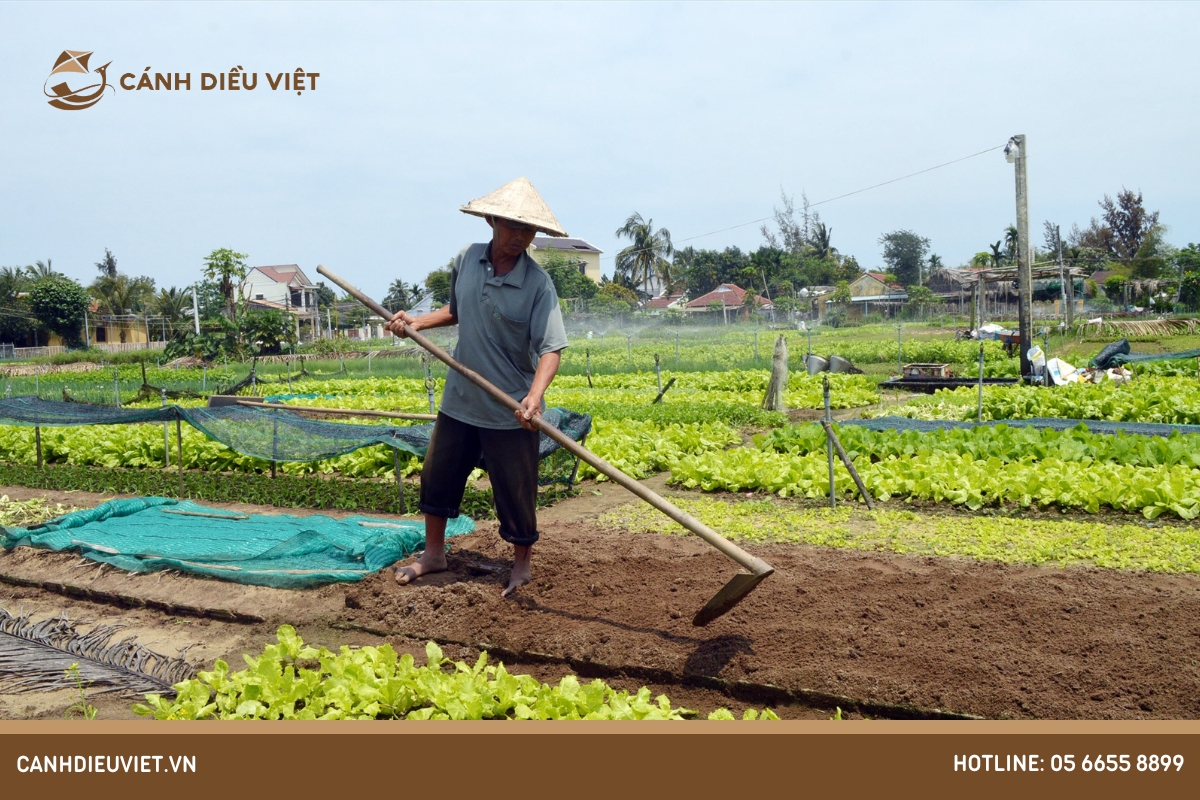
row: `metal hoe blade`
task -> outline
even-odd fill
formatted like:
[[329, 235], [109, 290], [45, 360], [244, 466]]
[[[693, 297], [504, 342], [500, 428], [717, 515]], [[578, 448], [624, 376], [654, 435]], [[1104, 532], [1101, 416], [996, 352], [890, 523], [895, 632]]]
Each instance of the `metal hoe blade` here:
[[748, 595], [756, 586], [775, 571], [773, 569], [760, 573], [738, 573], [701, 609], [697, 612], [693, 619], [693, 626], [703, 626], [731, 610], [738, 603]]

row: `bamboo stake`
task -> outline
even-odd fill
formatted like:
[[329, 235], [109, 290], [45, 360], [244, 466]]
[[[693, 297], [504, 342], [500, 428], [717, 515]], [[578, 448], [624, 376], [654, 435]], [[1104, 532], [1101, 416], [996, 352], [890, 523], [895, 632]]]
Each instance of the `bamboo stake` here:
[[431, 421], [436, 420], [436, 415], [378, 411], [372, 410], [359, 410], [319, 407], [308, 407], [283, 404], [263, 403], [244, 400], [238, 400], [237, 404], [254, 408], [266, 408], [315, 413], [338, 414], [348, 416], [380, 417]]
[[821, 423], [826, 432], [828, 440], [831, 443], [856, 484], [868, 508], [874, 511], [874, 503], [865, 485], [833, 429], [831, 424], [828, 420], [822, 419]]

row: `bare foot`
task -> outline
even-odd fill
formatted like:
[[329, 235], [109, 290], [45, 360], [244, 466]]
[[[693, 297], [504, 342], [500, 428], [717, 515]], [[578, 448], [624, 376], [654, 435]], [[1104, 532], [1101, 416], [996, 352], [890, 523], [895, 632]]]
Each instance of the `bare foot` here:
[[507, 588], [502, 593], [502, 597], [510, 597], [520, 587], [532, 581], [531, 562], [531, 547], [516, 547], [514, 554], [514, 563]]
[[397, 568], [395, 575], [396, 582], [401, 585], [407, 585], [424, 575], [445, 571], [447, 567], [447, 562], [444, 553], [434, 553], [427, 549], [417, 561]]

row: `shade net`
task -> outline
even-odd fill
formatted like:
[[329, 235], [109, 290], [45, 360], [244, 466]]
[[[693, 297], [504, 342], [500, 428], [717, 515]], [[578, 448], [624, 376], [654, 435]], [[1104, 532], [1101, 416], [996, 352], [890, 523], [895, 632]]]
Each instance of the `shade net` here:
[[[336, 457], [367, 446], [381, 444], [422, 457], [426, 452], [434, 425], [355, 424], [312, 419], [291, 411], [238, 405], [206, 408], [186, 408], [173, 405], [148, 409], [124, 409], [106, 406], [45, 400], [30, 396], [0, 400], [0, 425], [48, 426], [102, 425], [183, 421], [239, 453], [274, 462], [309, 462]], [[540, 466], [539, 481], [543, 484], [572, 482], [575, 466], [574, 456], [562, 451], [559, 444], [543, 433], [539, 443]], [[591, 427], [591, 416], [559, 408], [550, 408], [542, 419], [576, 441], [584, 440]]]
[[1162, 353], [1132, 353], [1128, 339], [1122, 339], [1105, 347], [1090, 362], [1091, 366], [1102, 369], [1128, 364], [1200, 358], [1200, 349]]
[[[134, 573], [171, 569], [240, 583], [283, 588], [303, 588], [338, 582], [355, 582], [424, 548], [424, 523], [355, 516], [337, 519], [321, 515], [308, 516], [243, 514], [168, 498], [150, 497], [111, 501], [92, 509], [74, 512], [33, 528], [0, 528], [0, 545], [7, 549], [24, 545], [56, 551], [74, 551], [93, 561], [105, 563]], [[447, 520], [446, 536], [451, 537], [474, 531], [474, 522], [467, 516]]]

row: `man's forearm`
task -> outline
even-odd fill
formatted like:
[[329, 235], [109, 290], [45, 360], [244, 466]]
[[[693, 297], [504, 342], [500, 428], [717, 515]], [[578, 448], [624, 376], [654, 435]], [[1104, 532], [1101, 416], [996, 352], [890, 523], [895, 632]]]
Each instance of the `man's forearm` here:
[[450, 306], [444, 306], [427, 314], [416, 317], [411, 325], [414, 329], [419, 331], [428, 329], [455, 325], [458, 323], [458, 319], [450, 313]]
[[539, 398], [543, 397], [545, 392], [549, 387], [556, 374], [561, 362], [561, 350], [541, 355], [536, 369], [529, 395]]

